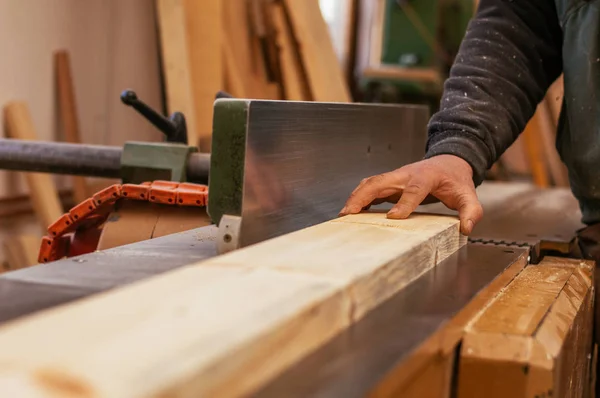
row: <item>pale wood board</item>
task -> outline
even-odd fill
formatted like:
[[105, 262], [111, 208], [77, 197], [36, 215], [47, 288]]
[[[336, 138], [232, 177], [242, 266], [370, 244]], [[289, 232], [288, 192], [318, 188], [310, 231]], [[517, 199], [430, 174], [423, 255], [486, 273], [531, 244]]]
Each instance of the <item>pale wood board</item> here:
[[453, 217], [423, 215], [413, 216], [406, 220], [387, 220], [384, 213], [369, 213], [341, 218], [274, 239], [120, 289], [51, 310], [7, 325], [0, 330], [0, 393], [27, 397], [26, 393], [66, 395], [74, 391], [99, 397], [194, 396], [238, 396], [248, 394], [321, 345], [382, 301], [437, 264], [466, 242], [459, 232], [459, 221]]
[[524, 397], [545, 396], [580, 397], [589, 381], [590, 358], [592, 353], [593, 305], [594, 290], [593, 277], [594, 262], [546, 257], [540, 264], [529, 266], [470, 323], [467, 327], [462, 345], [458, 376], [458, 397]]
[[[56, 187], [51, 175], [43, 173], [25, 173], [32, 203], [43, 230], [62, 216], [63, 212]], [[37, 136], [29, 110], [26, 104], [21, 102], [11, 102], [4, 107], [4, 118], [6, 126], [5, 130], [8, 137], [23, 140], [37, 140]]]
[[298, 54], [295, 49], [291, 32], [286, 20], [285, 10], [281, 4], [272, 3], [273, 19], [277, 33], [277, 43], [281, 68], [282, 78], [284, 86], [286, 100], [299, 101], [306, 101], [310, 100], [310, 94], [308, 87]]
[[[60, 113], [60, 118], [65, 140], [70, 143], [81, 144], [74, 85], [71, 69], [71, 65], [69, 53], [65, 49], [54, 53], [54, 59], [58, 100], [58, 106]], [[72, 177], [73, 195], [76, 202], [79, 203], [87, 199], [90, 193], [88, 187], [85, 177], [77, 176]]]
[[290, 21], [307, 76], [313, 100], [325, 102], [351, 102], [351, 98], [342, 68], [338, 61], [329, 32], [328, 27], [321, 13], [318, 0], [284, 0], [284, 5]]
[[200, 1], [196, 0], [184, 0], [185, 23], [189, 55], [192, 92], [194, 103], [196, 127], [199, 147], [202, 152], [210, 152], [211, 146], [213, 115], [213, 105], [217, 92], [223, 89], [222, 38], [223, 27], [222, 4], [221, 0]]
[[[188, 34], [186, 28], [186, 20], [184, 0], [156, 0], [160, 35], [160, 39], [167, 105], [168, 113], [181, 112], [185, 115], [189, 145], [197, 146], [199, 142], [198, 130], [196, 116], [196, 108], [194, 100], [193, 84], [191, 66], [191, 60], [189, 52]], [[215, 57], [220, 56], [216, 53]]]

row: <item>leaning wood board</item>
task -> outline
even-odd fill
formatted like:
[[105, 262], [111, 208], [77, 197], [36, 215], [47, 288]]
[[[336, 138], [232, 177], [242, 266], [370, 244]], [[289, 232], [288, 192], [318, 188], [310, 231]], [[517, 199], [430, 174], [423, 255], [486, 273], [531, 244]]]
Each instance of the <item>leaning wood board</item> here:
[[199, 140], [196, 119], [196, 107], [195, 107], [190, 55], [188, 41], [188, 32], [186, 28], [186, 20], [184, 0], [156, 0], [158, 22], [160, 33], [160, 40], [167, 106], [169, 113], [180, 112], [185, 115], [189, 145], [198, 146]]
[[286, 9], [306, 72], [313, 100], [325, 102], [351, 102], [351, 97], [345, 80], [343, 71], [336, 54], [327, 25], [321, 13], [318, 0], [283, 0]]
[[196, 0], [183, 0], [186, 27], [191, 79], [195, 113], [195, 118], [199, 147], [202, 152], [210, 152], [212, 131], [213, 113], [213, 104], [217, 92], [223, 88], [222, 37], [222, 7], [221, 0], [200, 1]]
[[93, 396], [98, 397], [147, 397], [238, 396], [248, 394], [315, 349], [465, 244], [456, 217], [415, 215], [406, 220], [387, 220], [384, 213], [366, 213], [333, 220], [131, 285], [17, 321], [0, 329], [0, 396], [39, 397]]
[[547, 257], [538, 265], [530, 265], [522, 272], [467, 326], [462, 345], [458, 376], [458, 398], [483, 397], [582, 397], [589, 387], [590, 357], [592, 353], [593, 307], [594, 291], [593, 275], [594, 265], [591, 261], [573, 260]]
[[[62, 216], [63, 211], [55, 184], [53, 180], [52, 175], [44, 173], [25, 173], [32, 203], [43, 230]], [[27, 104], [23, 102], [11, 102], [4, 107], [4, 118], [6, 126], [6, 134], [11, 138], [26, 140], [37, 140], [37, 136]]]

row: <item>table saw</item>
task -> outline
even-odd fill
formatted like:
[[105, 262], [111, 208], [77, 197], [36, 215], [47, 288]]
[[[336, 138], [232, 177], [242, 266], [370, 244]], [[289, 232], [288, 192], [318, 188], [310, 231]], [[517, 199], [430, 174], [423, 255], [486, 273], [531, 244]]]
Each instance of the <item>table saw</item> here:
[[[342, 203], [361, 178], [387, 171], [417, 160], [423, 156], [428, 112], [424, 107], [400, 105], [332, 104], [234, 100], [216, 101], [209, 184], [209, 212], [213, 225], [7, 273], [0, 276], [0, 322], [5, 325], [42, 311], [234, 251], [335, 218]], [[529, 264], [544, 262], [546, 258], [576, 256], [576, 231], [582, 226], [577, 202], [567, 189], [540, 190], [525, 183], [501, 183], [487, 182], [477, 189], [484, 208], [484, 219], [475, 229], [467, 244], [385, 301], [366, 316], [264, 384], [254, 393], [258, 396], [362, 396], [370, 394], [389, 396], [450, 396], [451, 375], [447, 371], [457, 359], [453, 354], [447, 357], [435, 354], [446, 361], [441, 374], [422, 372], [423, 349], [490, 289], [500, 295], [499, 283], [508, 283]], [[421, 213], [454, 214], [438, 204], [419, 207]], [[585, 347], [578, 351], [591, 356], [591, 349]], [[428, 383], [432, 390], [421, 390]]]

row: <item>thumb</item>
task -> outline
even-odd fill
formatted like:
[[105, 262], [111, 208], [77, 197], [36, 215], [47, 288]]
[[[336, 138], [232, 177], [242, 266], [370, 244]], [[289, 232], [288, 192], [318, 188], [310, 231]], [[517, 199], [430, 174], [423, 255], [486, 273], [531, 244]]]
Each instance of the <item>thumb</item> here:
[[461, 232], [465, 235], [470, 235], [474, 227], [483, 217], [483, 209], [478, 199], [474, 189], [468, 189], [459, 195], [458, 205], [457, 208], [461, 224]]

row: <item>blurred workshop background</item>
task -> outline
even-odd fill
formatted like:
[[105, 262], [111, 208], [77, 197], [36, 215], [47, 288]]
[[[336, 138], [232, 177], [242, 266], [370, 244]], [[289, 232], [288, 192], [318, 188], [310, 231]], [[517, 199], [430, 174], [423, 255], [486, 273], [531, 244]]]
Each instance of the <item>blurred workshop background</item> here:
[[[278, 0], [225, 0], [215, 1], [173, 0], [0, 0], [0, 105], [6, 108], [2, 116], [4, 137], [121, 146], [128, 141], [163, 141], [163, 135], [136, 111], [120, 102], [120, 92], [132, 88], [143, 102], [166, 115], [179, 110], [187, 116], [189, 144], [198, 145], [201, 151], [210, 152], [213, 102], [219, 90], [240, 98], [308, 101], [422, 103], [436, 111], [444, 82], [478, 0], [308, 0], [300, 7], [290, 9]], [[20, 268], [36, 262], [39, 240], [46, 226], [65, 210], [115, 181], [106, 179], [49, 175], [37, 190], [22, 172], [0, 171], [0, 241], [5, 242], [0, 258], [4, 270]], [[489, 179], [531, 181], [542, 187], [568, 185], [567, 177], [554, 147], [556, 124], [562, 100], [562, 84], [557, 81], [520, 139], [490, 171]], [[29, 114], [24, 128], [10, 128], [6, 115], [11, 105]]]

